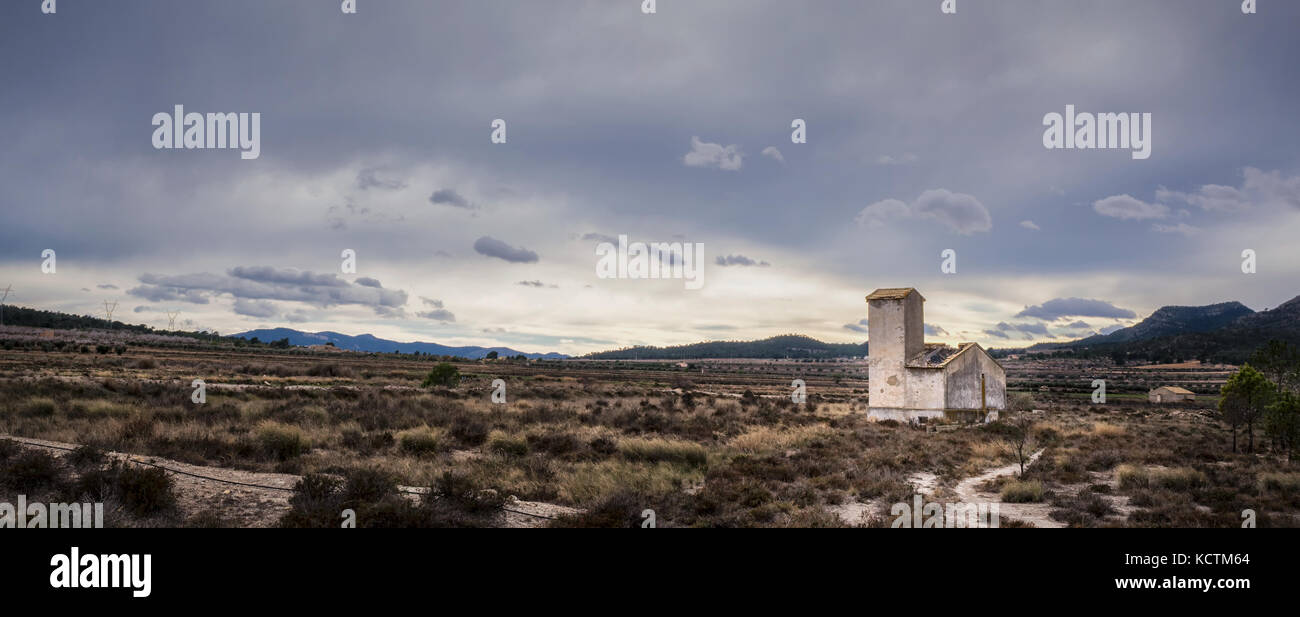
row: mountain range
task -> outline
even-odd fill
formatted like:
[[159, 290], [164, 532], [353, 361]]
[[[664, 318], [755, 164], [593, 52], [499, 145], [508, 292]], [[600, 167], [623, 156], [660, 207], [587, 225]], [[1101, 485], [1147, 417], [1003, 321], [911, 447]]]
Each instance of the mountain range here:
[[998, 350], [1034, 352], [1070, 350], [1077, 355], [1107, 355], [1163, 361], [1197, 359], [1213, 362], [1239, 363], [1245, 361], [1254, 350], [1272, 340], [1279, 340], [1300, 346], [1300, 295], [1270, 310], [1256, 312], [1235, 301], [1197, 307], [1177, 306], [1162, 307], [1137, 324], [1103, 335], [1095, 335], [1071, 342], [1037, 344], [1021, 350]]
[[524, 356], [531, 359], [562, 359], [570, 356], [557, 353], [526, 353], [507, 347], [452, 346], [423, 342], [400, 342], [379, 338], [369, 334], [352, 336], [330, 331], [318, 332], [305, 332], [288, 328], [255, 329], [232, 335], [231, 338], [256, 339], [266, 343], [288, 338], [289, 344], [297, 346], [324, 345], [331, 343], [338, 349], [367, 352], [389, 352], [412, 353], [417, 351], [424, 354], [453, 356], [474, 359], [479, 359], [494, 351], [501, 357]]
[[[1040, 343], [1026, 348], [989, 350], [1000, 357], [1012, 353], [1060, 352], [1067, 350], [1075, 356], [1118, 356], [1128, 359], [1146, 359], [1157, 362], [1191, 359], [1200, 359], [1209, 362], [1239, 363], [1245, 361], [1253, 351], [1271, 340], [1281, 340], [1300, 346], [1300, 300], [1299, 296], [1273, 309], [1257, 312], [1236, 301], [1200, 306], [1164, 306], [1133, 326], [1072, 341]], [[755, 341], [719, 341], [667, 347], [634, 347], [589, 354], [583, 357], [597, 359], [779, 358], [823, 358], [861, 356], [868, 354], [868, 343], [854, 344], [825, 343], [802, 335], [784, 335]]]
[[866, 356], [868, 343], [826, 343], [806, 336], [790, 334], [754, 341], [716, 341], [665, 347], [641, 346], [589, 354], [584, 358], [599, 359], [685, 359], [708, 358], [760, 358], [769, 359], [792, 358], [829, 358], [855, 356]]
[[1243, 316], [1255, 314], [1253, 310], [1238, 302], [1233, 301], [1197, 307], [1185, 306], [1166, 306], [1159, 309], [1137, 324], [1108, 333], [1091, 336], [1074, 342], [1073, 345], [1088, 345], [1146, 340], [1163, 336], [1211, 331], [1229, 325]]
[[[1110, 356], [1118, 359], [1164, 361], [1198, 359], [1210, 362], [1241, 363], [1255, 350], [1274, 339], [1300, 346], [1300, 295], [1272, 309], [1256, 312], [1236, 301], [1200, 306], [1164, 306], [1135, 325], [1073, 341], [1040, 343], [1025, 348], [989, 350], [999, 356], [1011, 353], [1068, 353], [1083, 357]], [[806, 336], [790, 334], [752, 341], [712, 341], [668, 347], [640, 346], [587, 354], [589, 359], [616, 359], [781, 358], [814, 359], [861, 356], [868, 355], [868, 343], [827, 343]], [[258, 339], [265, 343], [286, 339], [294, 346], [324, 345], [331, 342], [338, 349], [371, 352], [421, 353], [479, 359], [494, 351], [504, 357], [523, 355], [531, 359], [561, 359], [570, 357], [559, 353], [526, 353], [508, 347], [450, 346], [425, 342], [398, 342], [365, 334], [353, 336], [334, 332], [305, 332], [288, 328], [269, 328], [237, 333], [230, 338]], [[92, 317], [4, 305], [4, 324], [34, 327], [72, 329], [111, 328], [147, 333], [156, 331], [144, 325], [130, 325]], [[172, 335], [208, 338], [216, 334], [167, 332]]]

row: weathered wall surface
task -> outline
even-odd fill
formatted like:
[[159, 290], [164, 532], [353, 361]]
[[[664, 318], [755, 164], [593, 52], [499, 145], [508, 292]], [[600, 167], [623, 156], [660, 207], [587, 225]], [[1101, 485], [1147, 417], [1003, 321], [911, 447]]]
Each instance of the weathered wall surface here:
[[977, 410], [981, 408], [981, 374], [984, 375], [984, 404], [990, 409], [1005, 410], [1006, 400], [1006, 382], [1004, 370], [980, 348], [970, 348], [956, 357], [945, 367], [946, 393], [945, 408], [950, 409], [966, 409]]
[[868, 308], [868, 329], [869, 351], [868, 367], [869, 403], [870, 407], [906, 407], [906, 377], [904, 367], [906, 337], [903, 302], [894, 300], [872, 300]]
[[903, 302], [904, 306], [905, 336], [904, 348], [905, 360], [919, 354], [924, 351], [924, 324], [923, 320], [924, 308], [924, 303], [919, 293], [913, 292]]
[[922, 409], [942, 411], [945, 407], [945, 371], [938, 369], [921, 369], [914, 368], [907, 369], [908, 385], [905, 407], [912, 409]]

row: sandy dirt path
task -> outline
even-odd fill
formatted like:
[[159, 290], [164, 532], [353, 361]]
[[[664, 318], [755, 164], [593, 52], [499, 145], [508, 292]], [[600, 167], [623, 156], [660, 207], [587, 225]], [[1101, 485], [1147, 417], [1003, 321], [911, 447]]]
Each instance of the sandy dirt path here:
[[[1000, 501], [1000, 494], [981, 491], [979, 487], [989, 481], [999, 477], [1018, 474], [1020, 470], [1019, 462], [992, 469], [960, 481], [953, 490], [962, 503], [999, 503], [999, 517], [1003, 519], [1013, 519], [1029, 523], [1041, 528], [1065, 528], [1065, 524], [1051, 519], [1048, 515], [1053, 507], [1048, 503], [1004, 503]], [[1040, 449], [1029, 457], [1024, 464], [1026, 468], [1035, 462], [1044, 452]]]

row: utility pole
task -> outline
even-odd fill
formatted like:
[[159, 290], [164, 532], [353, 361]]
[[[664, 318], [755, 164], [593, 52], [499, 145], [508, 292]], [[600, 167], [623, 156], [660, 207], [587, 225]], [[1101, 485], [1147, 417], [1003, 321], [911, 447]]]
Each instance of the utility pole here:
[[107, 319], [110, 329], [112, 326], [112, 314], [116, 309], [119, 304], [115, 301], [111, 302], [107, 301], [104, 301], [105, 311]]
[[9, 284], [5, 289], [0, 297], [0, 326], [4, 325], [3, 324], [3, 304], [7, 297], [11, 291], [13, 285]]
[[174, 327], [175, 321], [177, 317], [180, 313], [180, 311], [166, 311], [169, 321], [169, 331], [174, 331]]

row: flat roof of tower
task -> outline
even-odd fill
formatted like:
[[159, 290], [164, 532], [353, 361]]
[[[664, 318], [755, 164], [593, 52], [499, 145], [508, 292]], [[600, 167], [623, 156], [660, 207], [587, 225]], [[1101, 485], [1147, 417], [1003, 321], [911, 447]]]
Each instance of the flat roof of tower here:
[[909, 294], [914, 293], [920, 294], [913, 288], [879, 288], [866, 297], [866, 301], [879, 300], [886, 300], [905, 299]]

